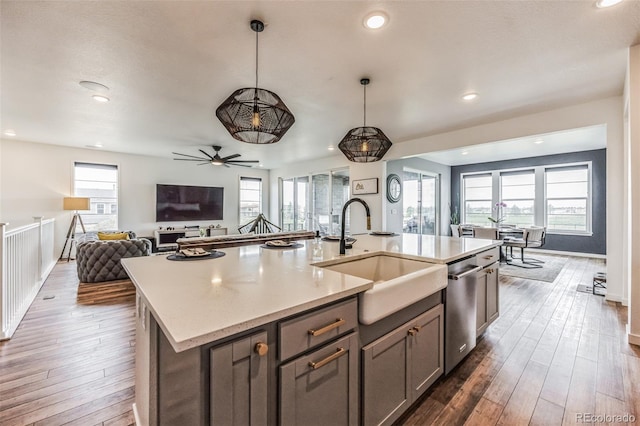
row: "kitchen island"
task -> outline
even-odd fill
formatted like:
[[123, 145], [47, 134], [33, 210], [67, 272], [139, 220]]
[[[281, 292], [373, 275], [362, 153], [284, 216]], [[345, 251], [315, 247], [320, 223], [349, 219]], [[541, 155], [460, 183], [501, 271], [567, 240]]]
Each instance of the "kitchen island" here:
[[[179, 420], [182, 424], [210, 424], [217, 418], [213, 407], [231, 393], [231, 388], [221, 393], [213, 381], [223, 379], [211, 361], [229, 356], [230, 372], [255, 352], [262, 361], [247, 364], [253, 372], [264, 372], [264, 395], [251, 393], [248, 407], [238, 407], [237, 411], [251, 416], [262, 416], [263, 421], [273, 424], [279, 421], [285, 423], [286, 413], [296, 412], [297, 407], [284, 407], [281, 400], [288, 392], [295, 392], [295, 378], [291, 388], [283, 389], [287, 373], [299, 367], [289, 367], [295, 356], [305, 356], [320, 343], [339, 338], [343, 349], [340, 355], [349, 369], [346, 379], [351, 392], [345, 399], [349, 413], [347, 423], [358, 423], [358, 368], [359, 349], [362, 348], [357, 334], [357, 295], [373, 287], [373, 281], [313, 265], [346, 258], [338, 255], [338, 243], [322, 242], [322, 258], [312, 258], [314, 241], [303, 241], [298, 249], [267, 249], [257, 245], [222, 249], [226, 256], [220, 258], [193, 261], [168, 261], [164, 255], [122, 260], [137, 290], [136, 407], [134, 407], [139, 424], [169, 424]], [[446, 264], [489, 250], [500, 243], [486, 240], [408, 235], [391, 237], [356, 235], [357, 241], [346, 257], [356, 259], [373, 253], [389, 253], [406, 259]], [[300, 342], [288, 344], [287, 330], [295, 330], [306, 318], [331, 318], [338, 314], [345, 323], [334, 326], [317, 343], [300, 347]], [[434, 289], [433, 306], [441, 305], [441, 286]], [[231, 356], [218, 348], [228, 348]], [[247, 358], [240, 357], [241, 352], [247, 352]]]

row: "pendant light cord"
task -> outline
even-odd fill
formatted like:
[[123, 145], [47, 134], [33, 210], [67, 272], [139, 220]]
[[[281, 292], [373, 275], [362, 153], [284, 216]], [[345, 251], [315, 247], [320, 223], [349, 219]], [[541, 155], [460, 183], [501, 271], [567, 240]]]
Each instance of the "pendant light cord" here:
[[364, 101], [364, 105], [363, 109], [364, 113], [363, 123], [363, 127], [366, 127], [366, 85], [363, 85], [364, 89], [364, 97], [363, 95]]
[[258, 47], [259, 49], [258, 40], [259, 33], [260, 32], [256, 31], [256, 52], [255, 57], [256, 65], [255, 78], [256, 84], [255, 82], [256, 91], [257, 93], [258, 83]]

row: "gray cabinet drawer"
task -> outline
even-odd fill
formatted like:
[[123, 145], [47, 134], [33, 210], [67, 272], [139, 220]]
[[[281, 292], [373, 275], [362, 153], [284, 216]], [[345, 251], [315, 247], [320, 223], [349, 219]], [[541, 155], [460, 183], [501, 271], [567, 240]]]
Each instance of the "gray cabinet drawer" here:
[[354, 298], [293, 319], [281, 322], [278, 327], [279, 337], [279, 360], [285, 360], [307, 350], [329, 341], [357, 327], [357, 299]]
[[354, 426], [358, 425], [359, 398], [358, 385], [359, 364], [358, 337], [357, 333], [351, 333], [308, 354], [295, 359], [280, 367], [280, 422], [281, 426], [310, 425]]
[[486, 266], [500, 260], [499, 259], [499, 247], [495, 247], [491, 249], [483, 252], [476, 255], [476, 266]]

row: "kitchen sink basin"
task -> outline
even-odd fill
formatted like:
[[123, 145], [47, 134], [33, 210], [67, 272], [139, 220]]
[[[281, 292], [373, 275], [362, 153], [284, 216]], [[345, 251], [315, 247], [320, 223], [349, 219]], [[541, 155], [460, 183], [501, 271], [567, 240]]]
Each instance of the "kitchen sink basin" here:
[[447, 283], [447, 266], [384, 254], [375, 254], [351, 260], [347, 258], [332, 262], [325, 262], [315, 265], [334, 271], [374, 281], [374, 287], [359, 295], [359, 321], [364, 324], [371, 324], [420, 300], [446, 287]]

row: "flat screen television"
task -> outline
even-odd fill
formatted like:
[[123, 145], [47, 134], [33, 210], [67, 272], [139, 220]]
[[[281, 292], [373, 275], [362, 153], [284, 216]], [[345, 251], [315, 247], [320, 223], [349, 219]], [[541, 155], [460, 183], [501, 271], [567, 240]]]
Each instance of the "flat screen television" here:
[[223, 208], [224, 188], [220, 187], [210, 187], [157, 184], [156, 197], [156, 222], [181, 221], [208, 220], [223, 220]]

